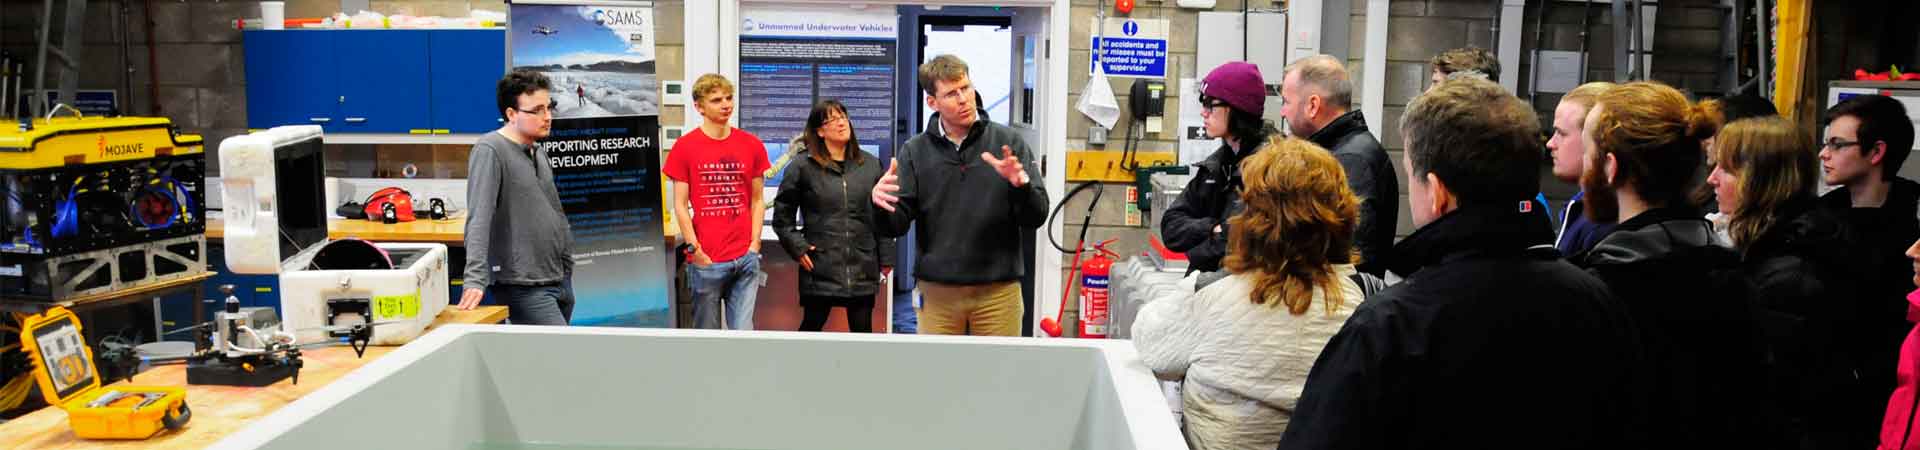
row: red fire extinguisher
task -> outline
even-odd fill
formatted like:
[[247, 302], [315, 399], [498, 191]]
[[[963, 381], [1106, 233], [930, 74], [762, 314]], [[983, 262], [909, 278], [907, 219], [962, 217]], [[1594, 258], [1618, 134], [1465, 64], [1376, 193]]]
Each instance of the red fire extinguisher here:
[[[1084, 242], [1076, 246], [1073, 260], [1068, 267], [1069, 271], [1066, 275], [1066, 280], [1072, 280], [1073, 275], [1084, 270], [1089, 270], [1097, 264], [1093, 261], [1098, 261], [1099, 273], [1098, 282], [1100, 323], [1098, 336], [1087, 336], [1088, 325], [1084, 319], [1091, 317], [1088, 308], [1089, 303], [1085, 295], [1088, 291], [1089, 283], [1093, 279], [1091, 273], [1081, 280], [1083, 296], [1081, 306], [1083, 320], [1081, 331], [1082, 337], [1104, 338], [1107, 313], [1106, 299], [1107, 281], [1113, 261], [1109, 256], [1118, 257], [1105, 248], [1116, 239], [1108, 239], [1093, 246], [1097, 254], [1083, 266], [1081, 257], [1087, 248]], [[1043, 332], [1050, 337], [1060, 337], [1064, 331], [1062, 322], [1066, 307], [1066, 303], [1071, 297], [1073, 285], [1069, 284], [1062, 287], [1061, 298], [1058, 311], [1054, 317], [1043, 318], [1039, 325]]]
[[1110, 313], [1109, 302], [1109, 276], [1116, 255], [1105, 248], [1112, 240], [1095, 244], [1096, 255], [1087, 261], [1081, 268], [1080, 336], [1084, 338], [1106, 338], [1108, 334], [1109, 317]]

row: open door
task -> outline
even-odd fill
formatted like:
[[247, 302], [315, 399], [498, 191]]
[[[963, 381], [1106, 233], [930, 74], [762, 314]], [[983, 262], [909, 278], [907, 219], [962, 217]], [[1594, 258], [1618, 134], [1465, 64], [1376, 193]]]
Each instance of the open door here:
[[[1007, 108], [1008, 123], [1031, 146], [1040, 162], [1044, 185], [1056, 204], [1061, 201], [1065, 188], [1059, 168], [1064, 166], [1065, 149], [1055, 144], [1065, 142], [1065, 129], [1054, 124], [1064, 118], [1057, 109], [1063, 109], [1065, 102], [1046, 101], [1055, 90], [1064, 88], [1064, 75], [1058, 81], [1048, 62], [1053, 58], [1049, 41], [1050, 31], [1056, 24], [1049, 8], [1018, 7], [1012, 20], [1011, 59], [1011, 107]], [[1063, 279], [1061, 257], [1041, 233], [1059, 236], [1061, 228], [1058, 223], [1048, 223], [1046, 228], [1022, 236], [1028, 276], [1022, 280], [1027, 313], [1024, 322], [1025, 336], [1042, 336], [1037, 325], [1041, 318], [1050, 317], [1059, 309]]]
[[[1065, 191], [1066, 130], [1062, 125], [1068, 113], [1066, 70], [1070, 0], [1002, 0], [990, 3], [978, 0], [767, 0], [764, 4], [844, 7], [853, 12], [892, 5], [899, 13], [896, 30], [905, 31], [910, 26], [918, 30], [917, 15], [963, 15], [966, 8], [991, 6], [977, 11], [1012, 11], [1011, 37], [1004, 48], [1012, 50], [995, 71], [1015, 80], [1007, 102], [1014, 106], [1005, 113], [1009, 122], [1034, 149], [1042, 176], [1041, 182], [1057, 203]], [[693, 80], [706, 73], [719, 73], [741, 81], [741, 32], [744, 25], [741, 0], [714, 1], [687, 1], [681, 20], [687, 31], [682, 79]], [[1022, 279], [1027, 309], [1024, 334], [1036, 335], [1038, 319], [1052, 316], [1060, 300], [1062, 258], [1041, 233], [1060, 234], [1060, 224], [1053, 224], [1021, 239], [1027, 251], [1027, 277]], [[921, 102], [921, 93], [909, 88], [909, 73], [921, 58], [907, 56], [910, 49], [918, 50], [901, 36], [898, 65], [900, 95], [913, 99], [899, 104], [896, 130], [899, 143], [925, 123], [917, 119], [918, 111], [907, 108]], [[908, 294], [892, 318], [912, 317], [911, 292], [902, 290], [911, 287], [910, 246], [902, 244], [901, 263], [896, 269], [896, 294]], [[788, 287], [770, 285], [762, 291], [762, 302], [767, 302], [767, 292]], [[698, 124], [697, 115], [687, 117], [689, 129]], [[737, 24], [741, 26], [717, 26], [713, 24]]]

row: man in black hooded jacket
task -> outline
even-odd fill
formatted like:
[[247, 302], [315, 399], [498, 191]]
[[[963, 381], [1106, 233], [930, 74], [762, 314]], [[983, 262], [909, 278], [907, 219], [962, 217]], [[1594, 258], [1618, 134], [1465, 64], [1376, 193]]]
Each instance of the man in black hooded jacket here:
[[1492, 82], [1475, 79], [1450, 80], [1414, 101], [1403, 118], [1412, 219], [1420, 228], [1397, 245], [1391, 270], [1406, 279], [1360, 304], [1315, 362], [1279, 448], [1288, 450], [1446, 448], [1503, 449], [1621, 449], [1631, 405], [1629, 371], [1634, 361], [1632, 326], [1601, 281], [1562, 260], [1552, 245], [1554, 238], [1547, 214], [1533, 203], [1541, 158], [1537, 119], [1531, 108]]

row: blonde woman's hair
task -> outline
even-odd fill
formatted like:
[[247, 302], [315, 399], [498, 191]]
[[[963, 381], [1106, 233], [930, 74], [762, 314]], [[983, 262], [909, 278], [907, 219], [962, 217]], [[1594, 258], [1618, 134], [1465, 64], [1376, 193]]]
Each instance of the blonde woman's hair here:
[[1295, 138], [1274, 138], [1240, 163], [1244, 186], [1240, 196], [1246, 208], [1229, 220], [1228, 254], [1222, 263], [1229, 272], [1250, 278], [1253, 287], [1249, 300], [1260, 305], [1274, 298], [1293, 315], [1305, 314], [1313, 300], [1315, 290], [1325, 291], [1323, 305], [1327, 312], [1337, 311], [1346, 300], [1338, 286], [1332, 265], [1357, 263], [1358, 257], [1353, 242], [1357, 228], [1359, 200], [1349, 188], [1344, 170], [1328, 151], [1308, 141]]
[[1729, 233], [1736, 247], [1744, 253], [1777, 223], [1789, 205], [1813, 200], [1816, 194], [1815, 183], [1819, 179], [1815, 153], [1807, 136], [1790, 122], [1777, 116], [1736, 120], [1722, 129], [1716, 139], [1715, 163], [1737, 178], [1739, 197], [1734, 211], [1722, 211], [1732, 215], [1729, 225]]

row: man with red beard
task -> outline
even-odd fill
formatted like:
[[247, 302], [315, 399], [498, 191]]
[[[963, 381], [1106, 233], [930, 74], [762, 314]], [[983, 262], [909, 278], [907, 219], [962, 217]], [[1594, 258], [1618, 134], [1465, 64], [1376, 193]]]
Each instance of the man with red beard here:
[[1612, 88], [1598, 95], [1584, 120], [1585, 167], [1580, 177], [1587, 216], [1596, 222], [1616, 224], [1614, 230], [1574, 262], [1600, 278], [1633, 318], [1642, 356], [1634, 368], [1637, 399], [1649, 402], [1634, 415], [1647, 440], [1635, 448], [1753, 448], [1738, 439], [1752, 436], [1755, 425], [1750, 398], [1762, 389], [1754, 382], [1761, 371], [1747, 297], [1737, 281], [1738, 253], [1715, 242], [1713, 226], [1687, 201], [1690, 185], [1703, 161], [1702, 141], [1717, 130], [1708, 115], [1671, 87], [1654, 82], [1635, 82]]

